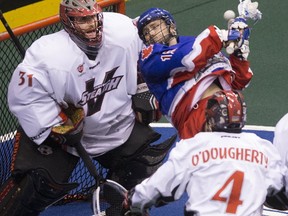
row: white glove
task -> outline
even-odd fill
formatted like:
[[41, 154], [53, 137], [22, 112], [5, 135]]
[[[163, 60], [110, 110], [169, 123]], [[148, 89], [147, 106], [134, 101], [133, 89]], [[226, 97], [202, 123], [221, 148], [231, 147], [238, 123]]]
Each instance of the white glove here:
[[253, 19], [251, 20], [257, 21], [261, 19], [262, 17], [262, 13], [257, 9], [258, 7], [258, 2], [253, 2], [252, 4], [251, 0], [239, 0], [238, 11], [239, 15], [247, 19], [248, 18]]
[[246, 19], [240, 17], [237, 17], [233, 20], [234, 21], [230, 23], [229, 28], [230, 29], [236, 29], [240, 30], [241, 29], [248, 28], [248, 25]]

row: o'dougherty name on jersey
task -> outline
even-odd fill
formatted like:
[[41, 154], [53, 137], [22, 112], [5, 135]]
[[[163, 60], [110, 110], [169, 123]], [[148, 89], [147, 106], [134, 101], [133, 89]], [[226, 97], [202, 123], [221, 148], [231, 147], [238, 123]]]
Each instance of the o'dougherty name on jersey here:
[[196, 154], [192, 155], [192, 165], [195, 166], [206, 163], [213, 160], [237, 160], [244, 161], [261, 165], [264, 165], [266, 168], [268, 164], [268, 158], [265, 154], [260, 151], [253, 149], [246, 148], [230, 147], [217, 147], [219, 148], [214, 147], [216, 148], [205, 149], [204, 151], [200, 151]]

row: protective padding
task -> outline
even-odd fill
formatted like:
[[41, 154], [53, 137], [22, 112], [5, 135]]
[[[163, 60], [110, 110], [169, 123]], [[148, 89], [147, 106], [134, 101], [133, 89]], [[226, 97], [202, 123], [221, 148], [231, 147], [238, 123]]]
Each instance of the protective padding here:
[[69, 191], [77, 187], [79, 185], [76, 183], [62, 184], [56, 182], [52, 179], [47, 171], [43, 169], [38, 169], [29, 171], [18, 183], [16, 179], [10, 177], [6, 182], [1, 188], [0, 193], [0, 216], [34, 216], [38, 215], [47, 207], [64, 197], [67, 193]]
[[152, 175], [162, 164], [165, 158], [171, 147], [174, 143], [176, 141], [177, 135], [174, 135], [162, 143], [155, 145], [148, 145], [145, 149], [131, 157], [132, 158], [127, 159], [126, 163], [125, 163], [113, 171], [109, 171], [107, 175], [108, 178], [113, 180], [119, 183], [127, 189], [129, 190], [146, 178]]

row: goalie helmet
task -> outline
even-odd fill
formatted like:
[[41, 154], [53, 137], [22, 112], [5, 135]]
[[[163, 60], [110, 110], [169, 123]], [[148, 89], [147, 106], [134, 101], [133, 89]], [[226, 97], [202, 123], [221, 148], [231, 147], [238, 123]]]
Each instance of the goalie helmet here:
[[[103, 24], [103, 15], [101, 7], [97, 4], [96, 0], [63, 0], [60, 6], [60, 19], [65, 29], [68, 33], [73, 41], [87, 54], [96, 55], [98, 51], [102, 44]], [[83, 29], [76, 20], [80, 19], [82, 23], [90, 22], [89, 29]]]
[[238, 91], [227, 90], [223, 90], [215, 93], [212, 97], [208, 100], [206, 110], [206, 125], [210, 130], [215, 131], [220, 131], [236, 133], [240, 133], [245, 124], [246, 120], [246, 103], [244, 102], [244, 98], [242, 94]]
[[[171, 39], [172, 38], [177, 38], [176, 23], [174, 19], [171, 14], [167, 11], [163, 9], [159, 8], [151, 8], [141, 14], [137, 22], [138, 34], [142, 41], [147, 45], [152, 44], [148, 42], [150, 41], [146, 41], [144, 33], [144, 30], [145, 26], [149, 24], [151, 22], [160, 19], [164, 20], [169, 30], [169, 35], [166, 37], [164, 39], [162, 43], [164, 44], [168, 44], [168, 43]], [[175, 27], [175, 32], [171, 32], [171, 31], [170, 27], [173, 26]]]

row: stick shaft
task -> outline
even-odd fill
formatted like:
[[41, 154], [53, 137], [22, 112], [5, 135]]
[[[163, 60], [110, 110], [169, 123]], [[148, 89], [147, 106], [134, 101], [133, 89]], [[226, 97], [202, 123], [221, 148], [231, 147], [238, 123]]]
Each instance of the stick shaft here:
[[20, 53], [22, 57], [23, 59], [25, 55], [25, 50], [23, 46], [20, 43], [20, 42], [13, 32], [3, 15], [2, 11], [0, 9], [0, 18], [2, 23], [9, 34], [16, 47]]
[[103, 179], [98, 173], [96, 168], [92, 160], [85, 149], [80, 142], [76, 144], [75, 147], [79, 155], [83, 161], [89, 172], [89, 173], [95, 178], [96, 182], [97, 187]]

